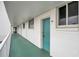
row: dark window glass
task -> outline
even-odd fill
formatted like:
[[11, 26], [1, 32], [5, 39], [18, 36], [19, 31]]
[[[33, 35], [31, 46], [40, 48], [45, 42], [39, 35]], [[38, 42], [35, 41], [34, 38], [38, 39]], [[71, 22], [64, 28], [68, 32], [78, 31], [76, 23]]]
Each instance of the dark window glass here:
[[78, 3], [79, 2], [75, 1], [68, 4], [68, 23], [69, 25], [74, 24], [78, 24]]
[[29, 28], [34, 28], [34, 19], [30, 20], [29, 21]]
[[59, 9], [59, 25], [66, 25], [66, 5], [60, 8]]
[[25, 28], [25, 23], [23, 23], [23, 28]]

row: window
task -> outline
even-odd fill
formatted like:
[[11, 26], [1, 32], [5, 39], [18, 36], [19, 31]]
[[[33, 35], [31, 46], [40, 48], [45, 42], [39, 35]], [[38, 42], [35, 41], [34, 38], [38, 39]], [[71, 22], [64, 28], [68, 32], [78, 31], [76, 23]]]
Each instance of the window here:
[[74, 2], [67, 3], [63, 6], [58, 8], [58, 16], [59, 14], [58, 19], [58, 23], [59, 27], [61, 24], [63, 27], [63, 25], [67, 26], [72, 25], [77, 25], [78, 23], [78, 1], [72, 1]]
[[69, 25], [74, 24], [78, 24], [78, 2], [72, 2], [68, 4], [68, 23]]
[[23, 23], [23, 30], [25, 27], [25, 23]]
[[30, 29], [34, 28], [34, 19], [30, 19], [32, 20], [29, 20], [29, 27]]
[[64, 7], [59, 8], [59, 25], [66, 25], [66, 6], [62, 6]]

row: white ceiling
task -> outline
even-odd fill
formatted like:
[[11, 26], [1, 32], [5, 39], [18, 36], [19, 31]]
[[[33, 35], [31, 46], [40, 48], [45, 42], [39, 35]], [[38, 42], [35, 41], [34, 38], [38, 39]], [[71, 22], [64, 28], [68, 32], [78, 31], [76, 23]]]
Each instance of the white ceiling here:
[[45, 12], [48, 11], [48, 10], [53, 8], [57, 6], [63, 2], [64, 1], [5, 1], [4, 4], [5, 2], [5, 6], [10, 20], [12, 25], [15, 26], [16, 26], [22, 23], [27, 20], [29, 20], [34, 17], [40, 15], [40, 14]]

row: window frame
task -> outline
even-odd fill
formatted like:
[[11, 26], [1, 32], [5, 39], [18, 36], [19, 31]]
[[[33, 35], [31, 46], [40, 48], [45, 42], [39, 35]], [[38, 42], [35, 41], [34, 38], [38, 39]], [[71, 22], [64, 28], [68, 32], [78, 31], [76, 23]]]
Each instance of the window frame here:
[[[67, 1], [69, 2], [65, 2], [56, 8], [57, 13], [56, 17], [57, 16], [56, 20], [57, 18], [56, 23], [56, 27], [59, 28], [65, 28], [63, 27], [68, 28], [78, 28], [79, 26], [79, 11], [78, 12], [78, 24], [74, 24], [68, 25], [68, 3], [74, 2], [72, 1]], [[59, 8], [63, 7], [64, 6], [66, 5], [66, 25], [59, 25]], [[79, 5], [79, 1], [78, 0], [78, 5]], [[78, 6], [78, 11], [79, 9], [79, 8]]]
[[[34, 19], [32, 19], [28, 21], [28, 28], [30, 29], [34, 29]], [[33, 24], [30, 23], [33, 22]], [[33, 27], [31, 27], [32, 24]]]

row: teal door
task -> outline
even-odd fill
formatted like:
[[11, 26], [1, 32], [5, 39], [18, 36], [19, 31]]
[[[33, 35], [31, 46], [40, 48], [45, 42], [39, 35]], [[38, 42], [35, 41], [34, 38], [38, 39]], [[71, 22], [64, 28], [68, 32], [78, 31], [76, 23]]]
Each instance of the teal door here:
[[50, 52], [50, 18], [45, 18], [47, 19], [43, 19], [43, 49], [49, 52]]

